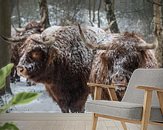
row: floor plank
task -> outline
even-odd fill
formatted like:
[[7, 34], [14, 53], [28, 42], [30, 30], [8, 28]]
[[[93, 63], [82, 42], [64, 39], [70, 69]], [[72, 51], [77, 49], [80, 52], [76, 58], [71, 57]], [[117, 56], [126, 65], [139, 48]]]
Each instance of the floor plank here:
[[[91, 130], [91, 125], [92, 115], [91, 113], [77, 114], [72, 114], [54, 113], [7, 113], [9, 114], [5, 114], [1, 115], [0, 121], [0, 125], [1, 124], [5, 122], [14, 122], [20, 129], [21, 130]], [[98, 122], [97, 129], [98, 130], [123, 130], [121, 125], [120, 122], [115, 121], [107, 119], [101, 118], [100, 117]]]

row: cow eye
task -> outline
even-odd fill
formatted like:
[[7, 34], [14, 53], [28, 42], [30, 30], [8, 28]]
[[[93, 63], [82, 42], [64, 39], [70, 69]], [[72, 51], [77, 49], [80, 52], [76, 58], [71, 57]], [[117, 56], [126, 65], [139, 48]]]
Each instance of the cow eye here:
[[40, 60], [42, 57], [42, 52], [40, 51], [33, 51], [31, 54], [31, 58], [35, 60]]

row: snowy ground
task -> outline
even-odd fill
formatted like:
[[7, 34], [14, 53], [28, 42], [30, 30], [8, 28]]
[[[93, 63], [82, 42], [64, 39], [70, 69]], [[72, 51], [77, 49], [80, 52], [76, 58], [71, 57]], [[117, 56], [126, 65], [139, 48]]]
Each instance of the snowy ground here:
[[[42, 95], [35, 100], [30, 103], [23, 105], [18, 105], [11, 108], [10, 112], [57, 112], [61, 113], [59, 106], [58, 106], [55, 101], [54, 103], [52, 100], [49, 96], [45, 89], [44, 85], [43, 84], [39, 84], [30, 86], [26, 86], [26, 82], [25, 79], [21, 78], [21, 82], [13, 83], [11, 83], [11, 87], [13, 94], [15, 94], [21, 92], [36, 92], [41, 94]], [[4, 100], [8, 100], [9, 97], [5, 96], [7, 97], [4, 97]]]
[[26, 83], [25, 79], [21, 78], [21, 82], [13, 83], [11, 83], [11, 88], [13, 93], [15, 94], [21, 92], [36, 92], [41, 94], [38, 98], [30, 103], [23, 105], [19, 105], [12, 107], [11, 113], [12, 112], [32, 112], [30, 111], [39, 112], [52, 112], [50, 111], [56, 112], [60, 112], [60, 109], [56, 103], [52, 101], [52, 100], [49, 96], [45, 89], [44, 85], [43, 84], [39, 84], [30, 86], [27, 86]]

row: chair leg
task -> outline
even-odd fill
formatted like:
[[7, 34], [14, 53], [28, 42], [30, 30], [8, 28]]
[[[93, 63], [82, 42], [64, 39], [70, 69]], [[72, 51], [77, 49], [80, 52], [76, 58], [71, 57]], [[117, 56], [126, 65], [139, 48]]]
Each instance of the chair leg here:
[[94, 112], [93, 115], [93, 119], [92, 126], [92, 130], [96, 130], [96, 129], [98, 118], [95, 114]]
[[141, 130], [147, 130], [148, 125], [150, 117], [151, 106], [152, 98], [152, 91], [150, 90], [146, 91], [145, 90], [144, 99], [143, 112], [141, 124]]
[[141, 130], [147, 130], [148, 124], [142, 124], [141, 126]]
[[127, 130], [127, 126], [126, 126], [125, 122], [121, 121], [122, 126], [124, 130]]

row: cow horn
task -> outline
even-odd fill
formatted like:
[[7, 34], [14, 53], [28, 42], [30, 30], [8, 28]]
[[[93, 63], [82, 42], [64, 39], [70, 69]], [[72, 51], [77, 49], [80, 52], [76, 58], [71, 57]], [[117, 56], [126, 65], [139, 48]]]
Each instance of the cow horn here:
[[137, 48], [141, 50], [154, 49], [157, 47], [158, 43], [158, 40], [155, 36], [154, 41], [153, 43], [146, 43], [144, 40], [140, 39], [142, 42], [142, 44], [138, 45]]
[[44, 42], [36, 39], [31, 38], [31, 40], [32, 40], [37, 43], [40, 44], [44, 44]]
[[45, 41], [41, 41], [36, 39], [31, 38], [33, 41], [39, 44], [44, 44], [48, 45], [54, 42], [54, 39], [49, 40]]
[[94, 49], [98, 49], [105, 50], [108, 48], [108, 44], [100, 44], [90, 43], [90, 41], [88, 41], [85, 37], [83, 32], [79, 24], [78, 25], [80, 36], [82, 40], [88, 48]]
[[23, 32], [27, 29], [23, 28], [13, 28], [17, 31], [15, 32], [20, 32], [18, 33]]
[[85, 37], [81, 28], [80, 24], [78, 24], [78, 25], [80, 36], [83, 41], [86, 45], [88, 47], [94, 49], [97, 47], [95, 46], [94, 45], [89, 42], [91, 41], [88, 41]]
[[12, 43], [19, 42], [26, 39], [26, 36], [19, 37], [9, 38], [8, 38], [4, 36], [0, 35], [0, 38], [9, 43]]
[[23, 28], [16, 28], [13, 23], [12, 25], [16, 32], [20, 32], [18, 33], [25, 31], [27, 29]]
[[110, 30], [111, 26], [115, 23], [115, 19], [114, 21], [111, 21], [107, 27], [100, 28], [103, 29], [105, 31], [106, 31]]

